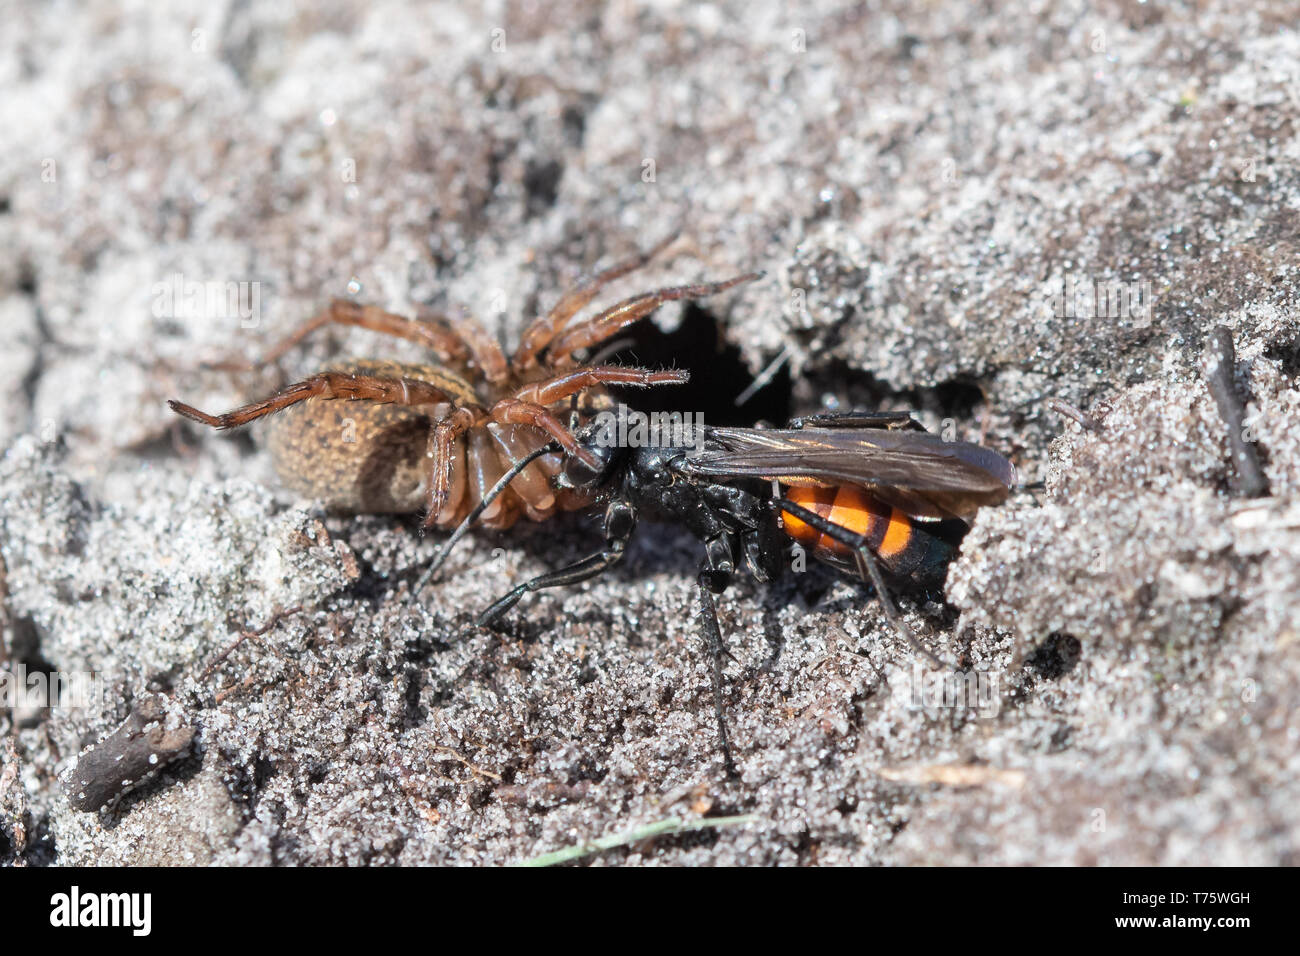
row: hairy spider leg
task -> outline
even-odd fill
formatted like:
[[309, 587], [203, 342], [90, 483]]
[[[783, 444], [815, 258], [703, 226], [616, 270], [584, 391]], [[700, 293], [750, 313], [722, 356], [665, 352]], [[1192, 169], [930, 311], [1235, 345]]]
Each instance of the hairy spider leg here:
[[327, 400], [363, 400], [377, 403], [410, 406], [429, 405], [453, 401], [455, 396], [449, 392], [422, 380], [403, 377], [399, 378], [348, 373], [339, 371], [325, 371], [290, 385], [264, 400], [247, 404], [223, 415], [210, 415], [177, 400], [169, 400], [168, 405], [173, 411], [195, 422], [222, 430], [238, 427], [301, 402], [315, 398]]
[[716, 282], [663, 288], [631, 297], [620, 302], [591, 318], [564, 330], [550, 345], [547, 358], [556, 366], [573, 363], [572, 355], [574, 351], [592, 346], [606, 340], [625, 327], [648, 315], [665, 302], [688, 298], [704, 298], [761, 277], [764, 272], [752, 272]]
[[605, 285], [643, 266], [675, 241], [678, 235], [674, 232], [654, 246], [582, 280], [565, 293], [547, 314], [536, 319], [525, 329], [512, 360], [516, 370], [525, 370], [538, 364], [538, 354], [546, 348], [573, 315], [590, 303]]
[[461, 326], [442, 316], [424, 320], [413, 319], [394, 314], [370, 305], [364, 305], [351, 300], [334, 298], [326, 308], [303, 322], [275, 345], [260, 359], [253, 362], [232, 360], [214, 363], [210, 367], [227, 371], [248, 371], [274, 362], [317, 330], [328, 325], [336, 325], [361, 328], [408, 340], [429, 347], [442, 361], [453, 364], [462, 363], [472, 352], [472, 346], [467, 341]]

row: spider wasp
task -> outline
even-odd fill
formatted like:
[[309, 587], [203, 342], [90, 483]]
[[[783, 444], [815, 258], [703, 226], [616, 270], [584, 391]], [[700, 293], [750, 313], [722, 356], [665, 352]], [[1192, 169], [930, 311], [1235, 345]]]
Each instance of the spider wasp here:
[[[640, 518], [681, 524], [704, 544], [697, 577], [701, 629], [712, 663], [715, 716], [727, 772], [736, 774], [721, 701], [723, 642], [713, 599], [727, 588], [742, 564], [762, 583], [774, 579], [781, 571], [787, 537], [810, 549], [814, 557], [872, 583], [889, 622], [911, 646], [939, 666], [948, 667], [911, 635], [889, 594], [881, 567], [898, 579], [932, 580], [951, 557], [977, 509], [1004, 501], [1016, 480], [1014, 466], [999, 453], [972, 443], [945, 440], [928, 432], [907, 413], [865, 413], [794, 418], [785, 429], [705, 428], [703, 441], [620, 447], [607, 441], [608, 426], [597, 421], [576, 430], [576, 439], [591, 455], [568, 457], [556, 483], [604, 506], [604, 547], [579, 560], [521, 583], [480, 614], [479, 626], [492, 626], [528, 592], [577, 583], [600, 575], [622, 559]], [[476, 515], [469, 514], [424, 576], [430, 578]], [[512, 479], [508, 472], [479, 508]]]

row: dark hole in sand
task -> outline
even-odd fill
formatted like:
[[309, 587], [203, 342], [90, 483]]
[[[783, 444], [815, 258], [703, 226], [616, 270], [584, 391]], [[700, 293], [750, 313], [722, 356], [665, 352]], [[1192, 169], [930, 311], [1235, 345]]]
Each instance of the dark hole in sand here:
[[686, 309], [679, 327], [665, 334], [652, 321], [639, 324], [627, 336], [632, 342], [609, 358], [610, 363], [642, 365], [651, 368], [684, 368], [692, 374], [686, 385], [649, 389], [611, 388], [617, 399], [642, 412], [675, 411], [703, 413], [705, 424], [719, 426], [750, 426], [762, 421], [781, 426], [790, 415], [791, 381], [787, 367], [782, 367], [771, 381], [738, 406], [736, 400], [754, 380], [736, 345], [727, 343], [722, 325], [712, 313], [693, 305]]

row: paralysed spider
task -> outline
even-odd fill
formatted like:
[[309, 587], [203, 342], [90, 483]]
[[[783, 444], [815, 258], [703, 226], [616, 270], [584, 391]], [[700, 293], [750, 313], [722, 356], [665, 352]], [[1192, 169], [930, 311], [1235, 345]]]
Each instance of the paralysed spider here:
[[[408, 318], [347, 300], [336, 300], [273, 347], [262, 362], [273, 362], [320, 327], [333, 324], [371, 329], [428, 346], [438, 365], [356, 360], [321, 371], [264, 399], [215, 416], [173, 399], [168, 404], [176, 413], [204, 425], [226, 430], [272, 415], [268, 440], [278, 476], [293, 491], [316, 498], [337, 509], [365, 513], [406, 513], [425, 508], [424, 527], [454, 528], [473, 512], [478, 522], [493, 529], [509, 528], [522, 514], [535, 521], [591, 503], [589, 496], [555, 485], [567, 457], [579, 458], [594, 470], [600, 464], [591, 451], [581, 446], [561, 414], [579, 395], [588, 406], [606, 400], [604, 385], [649, 386], [685, 383], [687, 372], [598, 364], [582, 365], [574, 354], [600, 344], [669, 301], [710, 296], [761, 276], [751, 272], [722, 281], [657, 289], [627, 298], [587, 319], [571, 321], [609, 283], [643, 265], [674, 242], [674, 236], [569, 288], [549, 311], [527, 326], [513, 355], [508, 357], [499, 342], [471, 319], [456, 317]], [[508, 474], [508, 486], [495, 496], [490, 491]]]

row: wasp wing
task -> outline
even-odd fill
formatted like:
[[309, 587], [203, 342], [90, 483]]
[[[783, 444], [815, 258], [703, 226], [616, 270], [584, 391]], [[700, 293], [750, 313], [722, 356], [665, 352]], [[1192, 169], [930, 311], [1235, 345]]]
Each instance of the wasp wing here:
[[1016, 480], [1014, 466], [995, 451], [971, 443], [946, 441], [927, 432], [845, 428], [760, 429], [715, 428], [707, 430], [704, 449], [689, 458], [684, 467], [692, 474], [720, 479], [743, 477], [777, 480], [787, 484], [860, 485], [876, 497], [918, 519], [938, 520], [953, 517], [969, 520], [980, 507], [1004, 501]]

